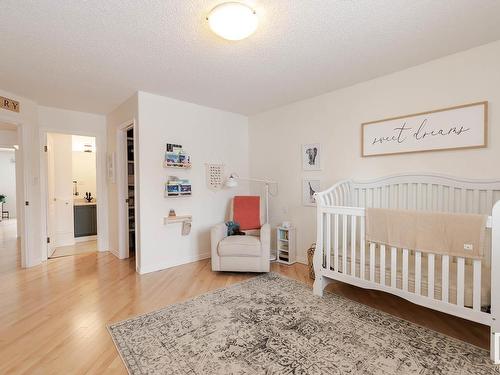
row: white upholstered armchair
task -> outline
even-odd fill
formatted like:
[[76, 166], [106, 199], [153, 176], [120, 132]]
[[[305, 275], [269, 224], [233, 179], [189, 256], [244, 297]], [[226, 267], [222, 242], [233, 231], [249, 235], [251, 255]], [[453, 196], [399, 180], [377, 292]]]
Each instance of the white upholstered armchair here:
[[[239, 235], [227, 236], [227, 227], [225, 223], [220, 223], [211, 228], [211, 262], [213, 271], [257, 272], [269, 272], [270, 268], [270, 225], [267, 223], [261, 226], [260, 223], [260, 202], [259, 197], [236, 197], [231, 201], [230, 219], [238, 222], [241, 226], [241, 230], [246, 235]], [[253, 217], [248, 220], [248, 216]]]

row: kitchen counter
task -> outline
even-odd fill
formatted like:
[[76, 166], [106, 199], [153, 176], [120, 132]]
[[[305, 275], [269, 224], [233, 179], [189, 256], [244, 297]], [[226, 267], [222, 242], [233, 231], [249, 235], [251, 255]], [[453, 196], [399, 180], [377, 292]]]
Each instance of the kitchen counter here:
[[97, 202], [94, 200], [91, 202], [90, 203], [84, 200], [74, 200], [74, 206], [85, 206], [96, 205]]

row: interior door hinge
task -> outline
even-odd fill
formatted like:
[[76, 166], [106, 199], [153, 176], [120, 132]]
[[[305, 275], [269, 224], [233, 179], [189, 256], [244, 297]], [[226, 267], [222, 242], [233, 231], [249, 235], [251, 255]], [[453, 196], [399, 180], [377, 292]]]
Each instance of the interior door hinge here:
[[44, 147], [44, 152], [47, 152], [48, 150], [48, 148], [46, 144]]
[[47, 243], [50, 243], [50, 237], [47, 237]]

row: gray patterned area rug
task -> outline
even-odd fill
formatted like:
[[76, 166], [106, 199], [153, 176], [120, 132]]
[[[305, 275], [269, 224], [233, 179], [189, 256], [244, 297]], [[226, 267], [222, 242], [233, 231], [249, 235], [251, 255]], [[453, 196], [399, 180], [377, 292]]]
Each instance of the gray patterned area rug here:
[[314, 296], [310, 288], [301, 283], [270, 273], [230, 287], [212, 292], [182, 303], [111, 325], [108, 328], [129, 372], [135, 374], [348, 374], [499, 374], [500, 368], [491, 364], [487, 351], [330, 293], [321, 298]]

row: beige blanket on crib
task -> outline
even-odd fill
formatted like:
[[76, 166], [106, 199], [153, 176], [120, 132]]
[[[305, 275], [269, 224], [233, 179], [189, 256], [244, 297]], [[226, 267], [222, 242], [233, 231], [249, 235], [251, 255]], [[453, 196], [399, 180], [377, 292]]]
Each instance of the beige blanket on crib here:
[[404, 248], [437, 254], [480, 259], [484, 257], [484, 239], [487, 216], [475, 214], [464, 214], [394, 209], [366, 208], [366, 240], [400, 248]]

